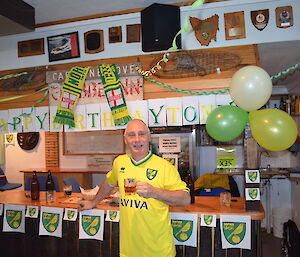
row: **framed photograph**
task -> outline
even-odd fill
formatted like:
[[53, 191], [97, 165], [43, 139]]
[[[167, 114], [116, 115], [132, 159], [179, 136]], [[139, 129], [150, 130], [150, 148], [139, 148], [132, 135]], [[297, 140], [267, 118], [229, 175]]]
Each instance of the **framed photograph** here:
[[126, 41], [127, 43], [140, 42], [140, 24], [134, 24], [130, 25], [126, 25], [126, 31], [127, 39]]
[[79, 45], [78, 36], [78, 32], [71, 32], [73, 33], [69, 33], [48, 37], [47, 36], [48, 52], [49, 58], [49, 62], [62, 60], [74, 58], [79, 58], [80, 56]]
[[40, 55], [45, 53], [44, 48], [44, 38], [40, 38], [38, 39], [23, 41], [19, 41], [18, 44], [18, 57], [32, 56], [36, 55]]
[[239, 11], [241, 12], [225, 13], [224, 12], [225, 32], [226, 40], [230, 40], [237, 39], [246, 38], [246, 33], [244, 15], [244, 11]]
[[103, 30], [92, 30], [84, 33], [85, 51], [85, 53], [94, 54], [92, 53], [97, 53], [103, 51], [104, 51], [104, 45]]
[[122, 42], [122, 27], [120, 26], [116, 26], [118, 27], [110, 27], [109, 30], [109, 43], [113, 43]]

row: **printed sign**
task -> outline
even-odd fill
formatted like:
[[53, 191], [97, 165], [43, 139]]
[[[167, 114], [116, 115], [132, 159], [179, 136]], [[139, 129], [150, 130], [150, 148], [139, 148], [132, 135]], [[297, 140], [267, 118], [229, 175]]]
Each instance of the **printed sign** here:
[[232, 147], [218, 147], [217, 150], [217, 168], [229, 168], [236, 167], [236, 149]]
[[25, 233], [25, 206], [23, 205], [12, 205], [9, 204], [5, 205], [3, 224], [3, 232], [16, 232]]
[[177, 153], [181, 152], [181, 146], [180, 137], [159, 137], [159, 152], [162, 153]]
[[93, 210], [88, 210], [80, 212], [79, 221], [79, 239], [94, 239], [103, 241], [104, 223], [104, 210], [97, 210], [91, 209]]
[[39, 235], [45, 235], [57, 237], [62, 237], [62, 224], [63, 212], [63, 208], [55, 208], [42, 206], [40, 214], [41, 214], [40, 219], [39, 231]]

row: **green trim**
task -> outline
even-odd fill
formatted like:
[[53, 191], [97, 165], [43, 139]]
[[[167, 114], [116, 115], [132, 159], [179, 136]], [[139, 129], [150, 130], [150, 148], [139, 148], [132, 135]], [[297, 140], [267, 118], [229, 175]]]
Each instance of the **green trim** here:
[[134, 161], [130, 155], [130, 159], [133, 165], [135, 166], [139, 166], [143, 164], [149, 160], [153, 155], [154, 154], [150, 153], [147, 158], [146, 158], [143, 160], [139, 162], [134, 162]]

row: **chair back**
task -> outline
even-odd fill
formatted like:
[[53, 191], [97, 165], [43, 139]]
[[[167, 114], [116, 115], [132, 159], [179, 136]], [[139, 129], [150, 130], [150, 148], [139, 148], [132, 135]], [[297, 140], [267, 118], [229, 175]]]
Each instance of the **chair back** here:
[[76, 193], [80, 193], [81, 192], [80, 190], [80, 186], [77, 180], [75, 179], [77, 178], [71, 177], [67, 177], [66, 179], [65, 177], [63, 181], [65, 185], [72, 185], [72, 192]]
[[8, 182], [3, 170], [2, 169], [1, 167], [0, 169], [0, 175], [2, 175], [2, 177], [0, 177], [0, 187], [1, 187], [7, 184]]
[[[46, 191], [46, 184], [47, 176], [37, 176], [39, 183], [40, 191]], [[54, 181], [55, 189], [56, 192], [60, 192], [60, 190], [57, 176], [52, 175], [53, 181]], [[25, 190], [30, 190], [32, 177], [28, 177], [30, 178], [27, 178], [25, 185]]]

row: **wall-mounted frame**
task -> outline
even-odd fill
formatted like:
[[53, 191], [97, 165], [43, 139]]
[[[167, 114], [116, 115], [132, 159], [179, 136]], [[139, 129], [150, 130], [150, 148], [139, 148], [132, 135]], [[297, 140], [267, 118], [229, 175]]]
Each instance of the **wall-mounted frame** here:
[[48, 51], [49, 58], [49, 62], [62, 60], [74, 58], [79, 58], [80, 56], [79, 44], [78, 37], [78, 32], [71, 32], [73, 33], [69, 33], [53, 36], [47, 37]]
[[125, 153], [125, 147], [123, 137], [123, 130], [102, 130], [98, 131], [73, 132], [63, 132], [63, 154], [66, 155], [117, 155]]
[[126, 41], [127, 43], [140, 42], [140, 24], [129, 24], [131, 25], [126, 25]]
[[85, 53], [92, 54], [104, 51], [104, 41], [103, 30], [92, 30], [84, 33], [85, 52]]
[[109, 43], [113, 43], [122, 42], [122, 28], [121, 26], [118, 26], [114, 27], [110, 27], [109, 30]]
[[226, 40], [230, 40], [237, 39], [246, 38], [245, 20], [244, 17], [244, 11], [239, 11], [241, 12], [225, 13], [224, 14], [225, 32]]
[[36, 55], [40, 55], [45, 53], [44, 46], [44, 38], [41, 38], [37, 39], [23, 41], [19, 41], [18, 44], [18, 57], [32, 56]]

